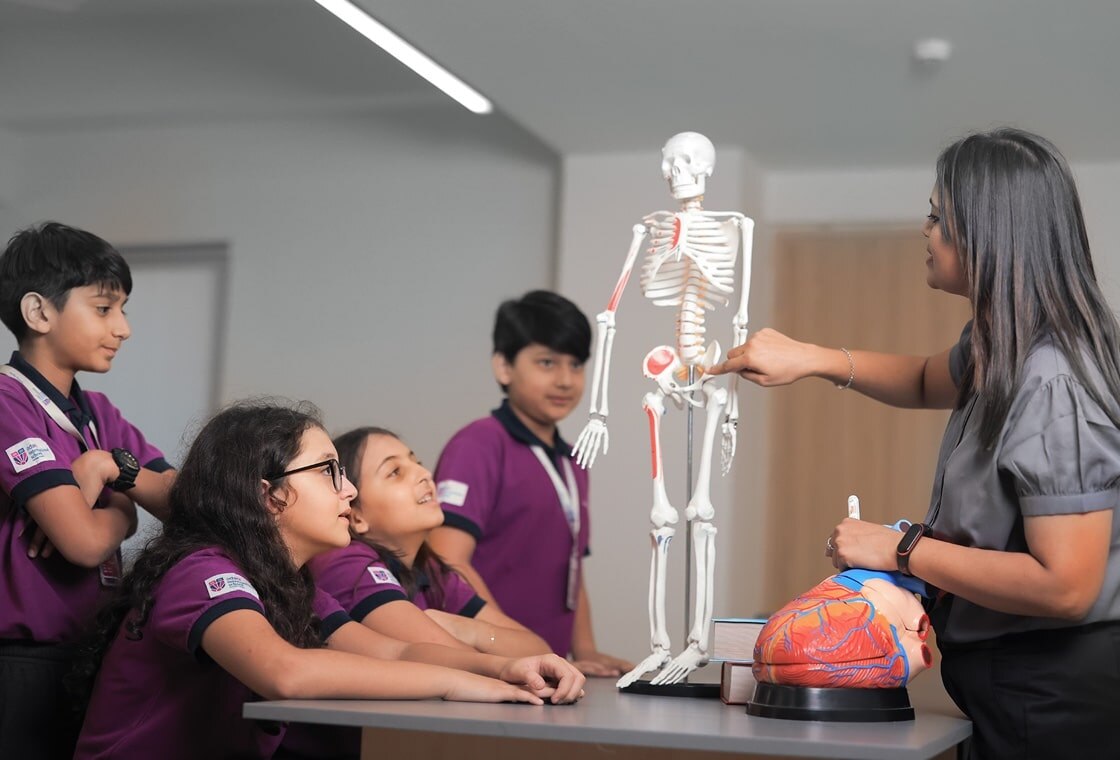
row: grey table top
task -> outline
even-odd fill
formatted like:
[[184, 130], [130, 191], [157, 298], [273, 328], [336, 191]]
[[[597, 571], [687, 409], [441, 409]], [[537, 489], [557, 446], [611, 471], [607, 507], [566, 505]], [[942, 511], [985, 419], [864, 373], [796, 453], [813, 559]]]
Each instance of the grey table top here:
[[958, 717], [917, 708], [915, 721], [871, 724], [789, 721], [747, 716], [742, 705], [725, 705], [718, 700], [620, 694], [610, 680], [588, 679], [585, 699], [573, 706], [453, 703], [437, 701], [293, 700], [247, 703], [243, 709], [246, 718], [269, 720], [519, 738], [727, 752], [875, 760], [925, 760], [961, 742], [971, 734], [971, 723]]

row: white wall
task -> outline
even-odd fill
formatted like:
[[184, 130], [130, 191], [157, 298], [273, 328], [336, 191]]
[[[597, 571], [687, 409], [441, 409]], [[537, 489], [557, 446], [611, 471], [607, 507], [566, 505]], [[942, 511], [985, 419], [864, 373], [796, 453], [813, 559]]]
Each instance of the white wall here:
[[[866, 171], [793, 171], [768, 173], [766, 180], [764, 216], [773, 226], [909, 224], [919, 227], [928, 209], [927, 200], [935, 178], [932, 164], [925, 168], [903, 168]], [[1120, 249], [1112, 232], [1114, 210], [1120, 206], [1120, 163], [1106, 164], [1077, 164], [1072, 167], [1078, 185], [1098, 276], [1107, 297], [1114, 308], [1120, 308]]]
[[934, 180], [933, 166], [926, 168], [905, 168], [858, 171], [773, 171], [768, 173], [765, 184], [765, 217], [775, 225], [873, 224], [914, 221], [917, 225], [928, 211], [926, 202]]
[[[15, 218], [12, 204], [15, 193], [15, 168], [19, 142], [17, 137], [4, 129], [0, 129], [0, 230], [6, 230], [10, 228], [9, 219]], [[5, 237], [0, 243], [7, 242]]]
[[[49, 217], [85, 227], [120, 245], [225, 243], [230, 253], [229, 316], [220, 396], [226, 401], [254, 394], [278, 394], [317, 402], [335, 432], [351, 425], [377, 423], [400, 430], [424, 460], [433, 462], [443, 442], [462, 424], [487, 412], [500, 398], [489, 369], [489, 333], [498, 301], [550, 283], [553, 265], [553, 222], [558, 165], [555, 155], [501, 116], [476, 117], [450, 104], [379, 115], [276, 121], [249, 121], [162, 128], [63, 131], [23, 136], [15, 164], [11, 203], [0, 233], [5, 239], [20, 226]], [[127, 413], [129, 400], [115, 400]]]
[[[603, 650], [636, 660], [648, 653], [649, 639], [646, 605], [650, 556], [649, 514], [652, 503], [648, 425], [641, 408], [643, 395], [653, 387], [641, 374], [641, 359], [655, 345], [674, 342], [674, 311], [654, 306], [642, 297], [635, 274], [618, 309], [610, 388], [610, 452], [596, 461], [591, 482], [592, 554], [586, 569], [598, 644]], [[631, 238], [631, 227], [652, 211], [677, 208], [660, 176], [660, 154], [656, 148], [638, 153], [574, 155], [564, 157], [560, 209], [557, 290], [572, 298], [591, 317], [603, 310], [619, 276]], [[716, 616], [754, 612], [750, 586], [758, 574], [750, 570], [757, 553], [750, 549], [752, 516], [757, 513], [761, 493], [741, 504], [732, 498], [733, 481], [763, 482], [751, 431], [760, 423], [751, 391], [741, 393], [742, 414], [736, 467], [728, 478], [713, 477], [713, 501], [718, 515]], [[670, 552], [668, 612], [674, 647], [679, 651], [684, 641], [685, 524], [684, 519], [686, 414], [671, 406], [663, 422], [664, 469], [671, 499], [682, 515]], [[763, 190], [762, 176], [751, 158], [738, 148], [717, 148], [717, 166], [706, 193], [706, 208], [739, 211], [753, 217]], [[754, 295], [767, 290], [765, 229], [759, 229], [751, 317], [765, 315], [766, 299]], [[709, 335], [728, 348], [736, 299], [730, 308], [708, 317]], [[561, 429], [573, 442], [587, 418], [589, 398]], [[695, 460], [699, 461], [703, 412], [696, 415]]]
[[1120, 245], [1115, 234], [1116, 224], [1116, 211], [1120, 206], [1120, 163], [1075, 165], [1073, 169], [1078, 185], [1098, 278], [1113, 309], [1120, 310]]

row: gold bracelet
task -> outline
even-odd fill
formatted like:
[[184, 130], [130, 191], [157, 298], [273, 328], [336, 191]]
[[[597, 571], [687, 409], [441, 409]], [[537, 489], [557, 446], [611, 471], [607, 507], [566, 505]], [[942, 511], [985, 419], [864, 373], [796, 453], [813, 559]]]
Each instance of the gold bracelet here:
[[840, 349], [846, 356], [849, 366], [849, 375], [846, 384], [835, 383], [836, 388], [843, 390], [850, 389], [854, 381], [854, 362], [852, 354], [848, 349], [841, 347]]

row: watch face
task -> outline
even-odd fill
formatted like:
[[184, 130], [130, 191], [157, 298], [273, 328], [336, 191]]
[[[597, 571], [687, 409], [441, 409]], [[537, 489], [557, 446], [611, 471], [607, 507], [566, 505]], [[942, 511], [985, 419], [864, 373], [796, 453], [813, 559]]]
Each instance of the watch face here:
[[917, 542], [924, 534], [924, 525], [920, 524], [912, 524], [900, 542], [897, 551], [901, 554], [909, 553]]
[[112, 451], [113, 456], [119, 467], [125, 467], [139, 471], [140, 467], [139, 462], [132, 453], [124, 449], [117, 448]]

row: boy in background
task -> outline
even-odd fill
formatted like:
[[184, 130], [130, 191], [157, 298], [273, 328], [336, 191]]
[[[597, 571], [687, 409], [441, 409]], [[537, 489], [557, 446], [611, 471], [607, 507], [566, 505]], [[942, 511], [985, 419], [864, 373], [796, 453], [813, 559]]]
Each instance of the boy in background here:
[[61, 681], [71, 667], [75, 647], [90, 627], [107, 591], [121, 579], [119, 545], [137, 527], [134, 500], [161, 518], [167, 515], [169, 489], [175, 472], [156, 448], [100, 393], [82, 391], [74, 376], [80, 371], [105, 373], [131, 331], [123, 308], [133, 285], [128, 265], [114, 247], [93, 234], [51, 221], [16, 233], [0, 257], [0, 318], [16, 337], [19, 348], [0, 369], [0, 537], [0, 749], [0, 757], [69, 758], [73, 753], [78, 727]]
[[571, 446], [561, 438], [556, 426], [580, 404], [584, 387], [584, 364], [590, 353], [591, 327], [585, 315], [569, 300], [549, 291], [534, 291], [499, 306], [493, 332], [493, 372], [506, 397], [500, 407], [459, 431], [444, 448], [434, 473], [445, 516], [444, 525], [431, 532], [429, 544], [442, 558], [467, 578], [479, 594], [546, 640], [556, 653], [571, 659], [588, 676], [617, 677], [633, 668], [631, 663], [598, 651], [593, 634], [590, 606], [582, 575], [582, 560], [589, 552], [588, 476], [571, 458]]

